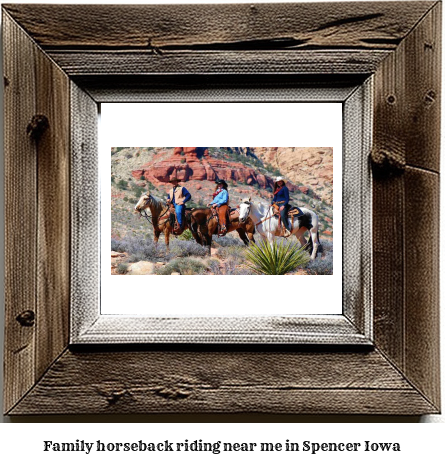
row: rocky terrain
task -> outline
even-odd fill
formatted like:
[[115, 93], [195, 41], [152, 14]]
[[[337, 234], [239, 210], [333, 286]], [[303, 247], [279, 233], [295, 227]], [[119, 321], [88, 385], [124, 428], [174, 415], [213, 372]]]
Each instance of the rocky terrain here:
[[[153, 239], [152, 226], [134, 212], [134, 207], [143, 192], [149, 190], [153, 195], [165, 200], [170, 187], [169, 180], [176, 176], [192, 195], [192, 200], [186, 205], [190, 207], [204, 206], [211, 200], [215, 187], [215, 179], [225, 179], [229, 186], [230, 204], [235, 207], [243, 198], [250, 197], [255, 201], [262, 200], [271, 201], [275, 176], [283, 176], [290, 191], [292, 205], [309, 208], [318, 214], [320, 222], [320, 237], [322, 241], [333, 241], [333, 196], [333, 177], [332, 173], [333, 161], [332, 148], [254, 147], [113, 147], [111, 153], [111, 197], [112, 219], [112, 239], [121, 240], [129, 236], [141, 238], [149, 242]], [[234, 239], [238, 240], [237, 234], [232, 232]], [[161, 235], [160, 244], [165, 240]]]

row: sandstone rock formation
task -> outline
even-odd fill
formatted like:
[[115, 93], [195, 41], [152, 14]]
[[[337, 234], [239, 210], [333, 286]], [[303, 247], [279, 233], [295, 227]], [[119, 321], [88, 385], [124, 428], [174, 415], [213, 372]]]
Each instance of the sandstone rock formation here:
[[[274, 183], [272, 178], [260, 173], [256, 170], [241, 163], [220, 158], [214, 158], [209, 155], [209, 150], [205, 147], [176, 147], [167, 151], [163, 151], [158, 153], [154, 156], [152, 161], [144, 165], [139, 170], [133, 170], [131, 174], [138, 181], [143, 175], [146, 180], [151, 182], [155, 185], [168, 182], [171, 178], [175, 177], [181, 181], [188, 181], [192, 180], [205, 181], [214, 181], [217, 179], [231, 180], [235, 182], [240, 182], [249, 185], [257, 185], [262, 189], [273, 189]], [[296, 191], [298, 187], [291, 183], [287, 183], [290, 191]]]

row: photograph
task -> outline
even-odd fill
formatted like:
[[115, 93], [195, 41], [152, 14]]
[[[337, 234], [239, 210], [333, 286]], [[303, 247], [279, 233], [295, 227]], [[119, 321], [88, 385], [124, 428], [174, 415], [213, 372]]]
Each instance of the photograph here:
[[333, 147], [111, 147], [111, 275], [330, 275], [333, 271]]

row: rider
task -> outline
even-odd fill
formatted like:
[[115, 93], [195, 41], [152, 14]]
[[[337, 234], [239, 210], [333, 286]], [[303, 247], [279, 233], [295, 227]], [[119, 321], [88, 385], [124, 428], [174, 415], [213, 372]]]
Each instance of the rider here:
[[184, 219], [185, 213], [185, 204], [191, 199], [191, 195], [185, 187], [179, 185], [179, 181], [176, 177], [172, 177], [169, 182], [174, 185], [168, 193], [167, 202], [169, 204], [173, 204], [175, 209], [177, 221], [179, 227], [175, 228], [177, 231], [178, 229], [182, 230], [183, 226]]
[[290, 208], [289, 201], [289, 191], [282, 177], [277, 177], [275, 180], [274, 189], [273, 204], [277, 204], [279, 208], [280, 215], [282, 223], [286, 229], [284, 236], [287, 237], [291, 235], [292, 228], [289, 223], [288, 216], [288, 212]]
[[210, 207], [216, 207], [218, 215], [220, 227], [220, 235], [225, 235], [227, 231], [226, 220], [229, 207], [228, 208], [229, 198], [228, 191], [228, 187], [227, 183], [223, 180], [217, 180], [216, 182], [217, 188], [212, 196], [214, 197], [212, 202], [207, 205]]

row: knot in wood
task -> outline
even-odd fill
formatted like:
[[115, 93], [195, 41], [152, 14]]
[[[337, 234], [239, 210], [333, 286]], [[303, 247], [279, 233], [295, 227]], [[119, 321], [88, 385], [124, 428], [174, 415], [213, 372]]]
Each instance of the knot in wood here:
[[184, 399], [190, 396], [191, 392], [190, 391], [186, 389], [182, 389], [175, 387], [162, 387], [155, 390], [155, 394], [166, 399], [176, 400], [180, 399]]
[[36, 140], [40, 139], [40, 138], [49, 126], [49, 122], [48, 118], [44, 115], [34, 115], [31, 120], [27, 127], [27, 133], [32, 139]]
[[32, 310], [28, 310], [21, 313], [16, 317], [16, 321], [18, 321], [22, 326], [29, 327], [33, 326], [35, 322], [35, 314]]
[[382, 176], [383, 175], [389, 176], [402, 174], [405, 170], [406, 164], [404, 154], [394, 150], [379, 149], [371, 152], [371, 162], [374, 174]]

